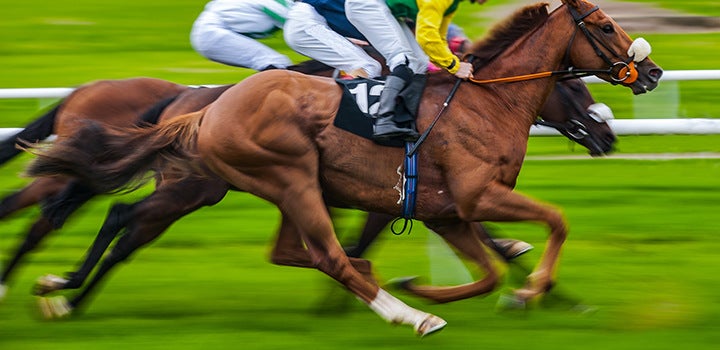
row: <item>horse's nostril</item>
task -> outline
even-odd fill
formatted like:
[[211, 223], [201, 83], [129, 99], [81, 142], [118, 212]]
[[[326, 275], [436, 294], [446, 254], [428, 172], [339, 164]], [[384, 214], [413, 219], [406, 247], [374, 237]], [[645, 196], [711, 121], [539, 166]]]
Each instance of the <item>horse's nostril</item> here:
[[648, 72], [649, 76], [653, 78], [655, 80], [653, 81], [658, 81], [661, 77], [663, 74], [663, 70], [660, 68], [653, 68]]

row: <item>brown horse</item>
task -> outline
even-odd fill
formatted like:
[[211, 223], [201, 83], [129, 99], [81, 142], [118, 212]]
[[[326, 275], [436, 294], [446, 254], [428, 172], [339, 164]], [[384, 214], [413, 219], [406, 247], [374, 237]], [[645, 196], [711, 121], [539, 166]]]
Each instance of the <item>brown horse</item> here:
[[[120, 80], [103, 80], [86, 84], [77, 88], [59, 104], [24, 128], [21, 132], [0, 142], [0, 164], [7, 162], [21, 152], [16, 146], [17, 140], [42, 141], [54, 133], [59, 141], [68, 137], [78, 129], [86, 119], [99, 120], [112, 125], [129, 125], [144, 112], [163, 100], [173, 98], [190, 87], [159, 79], [149, 78], [133, 78]], [[63, 177], [48, 177], [36, 179], [24, 188], [4, 198], [0, 204], [0, 220], [18, 211], [27, 207], [49, 199], [67, 188], [70, 179]], [[43, 216], [36, 220], [27, 233], [26, 238], [20, 245], [8, 263], [4, 266], [0, 279], [0, 300], [11, 273], [25, 254], [35, 248], [40, 241], [52, 230], [52, 225], [47, 217]], [[87, 198], [77, 198], [82, 204]]]
[[[29, 124], [19, 133], [0, 141], [0, 164], [4, 164], [22, 151], [15, 145], [19, 142], [31, 142], [43, 140], [54, 134], [59, 141], [69, 136], [89, 119], [111, 125], [127, 126], [146, 122], [141, 115], [145, 114], [152, 117], [165, 110], [166, 115], [179, 115], [174, 113], [179, 109], [184, 113], [201, 109], [232, 85], [197, 89], [159, 79], [142, 77], [116, 80], [101, 80], [85, 84], [77, 88], [53, 108]], [[42, 203], [43, 211], [31, 226], [26, 235], [0, 273], [0, 300], [4, 298], [10, 277], [24, 256], [36, 248], [45, 237], [63, 225], [65, 220], [82, 205], [95, 196], [94, 192], [77, 184], [64, 177], [50, 177], [37, 179], [22, 189], [2, 199], [0, 203], [0, 219], [4, 219], [17, 212], [35, 204]], [[309, 60], [287, 68], [303, 73], [330, 76], [334, 73], [332, 68], [317, 61]], [[182, 102], [173, 102], [182, 96]], [[194, 110], [190, 106], [198, 106]]]
[[[154, 124], [157, 120], [201, 109], [214, 100], [230, 86], [196, 89], [153, 78], [132, 78], [120, 80], [104, 80], [86, 84], [77, 89], [52, 110], [31, 123], [22, 132], [0, 143], [0, 163], [9, 160], [21, 151], [15, 146], [16, 140], [42, 140], [54, 133], [62, 139], [67, 137], [85, 120], [94, 120], [114, 125], [130, 125], [138, 122], [138, 111], [150, 108], [140, 120]], [[69, 280], [50, 275], [40, 280], [36, 293], [45, 294], [55, 290], [80, 288], [114, 236], [129, 223], [134, 223], [124, 240], [134, 243], [122, 244], [108, 262], [121, 260], [153, 238], [138, 240], [130, 237], [157, 237], [175, 220], [203, 206], [214, 204], [223, 196], [209, 189], [217, 188], [224, 195], [228, 186], [223, 182], [216, 187], [208, 181], [200, 181], [197, 185], [188, 183], [174, 184], [167, 189], [161, 184], [162, 190], [145, 200], [129, 206], [121, 204], [115, 206], [87, 258], [78, 271], [70, 274]], [[0, 205], [0, 219], [31, 205], [43, 201], [43, 213], [32, 226], [0, 274], [0, 300], [5, 293], [10, 276], [24, 256], [35, 248], [50, 232], [62, 226], [67, 218], [96, 194], [63, 177], [37, 179], [27, 187], [5, 198]], [[612, 151], [615, 137], [605, 120], [613, 117], [607, 106], [595, 103], [584, 83], [577, 79], [558, 82], [541, 111], [538, 123], [553, 127], [569, 138], [586, 147], [591, 155], [601, 155]], [[381, 214], [370, 214], [360, 239], [348, 252], [352, 257], [360, 257], [384, 226], [394, 217]], [[317, 75], [331, 75], [332, 69], [313, 60], [289, 67], [290, 69]], [[523, 252], [522, 247], [514, 241], [505, 241], [507, 248], [486, 237], [486, 242], [503, 254], [509, 248], [509, 258]], [[173, 188], [187, 189], [192, 185], [197, 191], [187, 191], [191, 197], [170, 201], [165, 193], [174, 193]], [[163, 224], [143, 225], [143, 218], [151, 218], [153, 210], [165, 212]], [[73, 299], [68, 309], [76, 307], [91, 288], [87, 288], [81, 296]], [[106, 114], [102, 108], [105, 104], [110, 107], [111, 114]], [[105, 273], [98, 273], [93, 280], [100, 280]], [[149, 105], [154, 100], [159, 102], [154, 106]], [[108, 267], [99, 270], [107, 271]]]
[[[205, 110], [181, 116], [151, 128], [124, 130], [107, 129], [102, 151], [74, 147], [83, 138], [102, 130], [90, 128], [77, 134], [75, 140], [58, 143], [38, 156], [27, 171], [30, 176], [53, 176], [59, 174], [78, 177], [99, 192], [113, 192], [143, 176], [161, 158], [176, 168], [192, 172], [204, 165], [234, 187], [272, 202], [281, 210], [285, 224], [294, 226], [299, 235], [279, 238], [276, 249], [295, 256], [294, 265], [317, 268], [338, 281], [387, 321], [411, 325], [420, 336], [444, 328], [445, 320], [407, 306], [361, 274], [355, 266], [368, 266], [368, 261], [347, 258], [336, 238], [323, 199], [335, 205], [391, 214], [398, 213], [395, 170], [403, 163], [403, 151], [385, 148], [331, 126], [338, 109], [341, 90], [332, 79], [313, 77], [286, 71], [269, 71], [252, 76], [229, 89]], [[548, 15], [546, 4], [525, 7], [492, 32], [489, 38], [471, 49], [475, 77], [508, 76], [531, 69], [529, 78], [544, 78], [488, 85], [465, 83], [458, 88], [455, 99], [419, 151], [419, 182], [416, 217], [487, 272], [482, 280], [467, 285], [443, 287], [413, 286], [411, 292], [432, 299], [473, 296], [493, 291], [499, 277], [477, 237], [477, 221], [533, 221], [545, 223], [550, 231], [544, 254], [525, 286], [514, 293], [522, 302], [537, 296], [551, 288], [567, 229], [561, 212], [512, 191], [524, 158], [529, 130], [558, 76], [552, 72], [589, 72], [603, 79], [631, 88], [635, 94], [654, 89], [663, 71], [647, 57], [650, 50], [646, 42], [632, 39], [608, 16], [597, 7], [583, 0], [564, 0], [562, 6]], [[427, 129], [455, 82], [451, 75], [430, 75], [417, 118], [420, 131]]]
[[[46, 317], [63, 317], [79, 307], [95, 287], [116, 264], [128, 258], [133, 252], [161, 235], [173, 222], [203, 206], [210, 206], [220, 201], [231, 186], [220, 178], [193, 177], [172, 182], [172, 175], [159, 176], [156, 191], [141, 201], [131, 204], [117, 204], [113, 206], [96, 239], [80, 267], [65, 278], [53, 275], [46, 275], [39, 279], [34, 292], [41, 296], [60, 290], [81, 288], [109, 245], [122, 230], [126, 230], [112, 251], [104, 260], [88, 284], [69, 302], [62, 296], [51, 299], [40, 299], [41, 305], [53, 303], [53, 307], [41, 307], [46, 311]], [[570, 139], [582, 144], [594, 155], [611, 152], [615, 137], [605, 120], [612, 118], [612, 113], [605, 104], [595, 102], [584, 83], [577, 78], [558, 82], [542, 109], [538, 122], [555, 128]], [[164, 120], [182, 113], [200, 109], [214, 100], [214, 88], [206, 91], [192, 90], [183, 93], [162, 111], [158, 109], [159, 116], [147, 120], [154, 123], [157, 119]], [[358, 243], [347, 250], [347, 254], [352, 257], [360, 257], [387, 224], [395, 218], [391, 214], [369, 213]], [[510, 260], [523, 253], [528, 246], [514, 240], [493, 240], [487, 233], [480, 236], [486, 244], [496, 250], [505, 259]], [[286, 264], [292, 262], [292, 257], [287, 257], [276, 251], [271, 258], [275, 263]], [[65, 200], [57, 199], [56, 204], [65, 208]], [[96, 141], [87, 140], [90, 144]]]

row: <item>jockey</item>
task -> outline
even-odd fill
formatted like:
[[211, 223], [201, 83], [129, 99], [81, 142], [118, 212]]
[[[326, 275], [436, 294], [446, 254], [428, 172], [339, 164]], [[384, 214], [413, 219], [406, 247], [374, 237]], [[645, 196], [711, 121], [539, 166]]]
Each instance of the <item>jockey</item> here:
[[[369, 45], [364, 37], [348, 20], [345, 14], [345, 0], [303, 0], [296, 3], [289, 11], [284, 27], [284, 37], [287, 44], [297, 52], [326, 64], [343, 72], [344, 76], [353, 77], [375, 78], [381, 76], [382, 68], [379, 63], [358, 46], [365, 46]], [[447, 35], [447, 42], [453, 54], [460, 55], [466, 48], [469, 42], [462, 29], [456, 25], [450, 24]], [[439, 69], [430, 63], [430, 68], [435, 70]]]
[[[284, 30], [285, 39], [289, 46], [300, 53], [343, 71], [351, 76], [380, 77], [382, 70], [381, 64], [371, 57], [357, 45], [368, 45], [364, 36], [350, 23], [345, 15], [345, 0], [304, 0], [293, 3], [289, 0], [214, 0], [207, 4], [205, 10], [194, 23], [191, 38], [192, 46], [204, 56], [214, 61], [226, 64], [260, 70], [275, 68], [285, 68], [291, 64], [289, 59], [253, 39], [260, 37], [260, 31], [267, 33], [280, 29]], [[520, 255], [534, 247], [525, 242], [511, 239], [493, 239], [493, 244], [504, 257], [511, 259]], [[461, 52], [468, 41], [460, 28], [451, 25], [448, 38], [452, 51], [457, 54]]]
[[[284, 28], [284, 36], [288, 45], [296, 51], [342, 71], [347, 75], [355, 77], [375, 78], [381, 76], [382, 66], [357, 45], [368, 45], [364, 36], [347, 18], [345, 12], [345, 0], [304, 0], [295, 4], [289, 12]], [[405, 85], [405, 80], [399, 80], [391, 75], [386, 84], [390, 89], [380, 96], [386, 96], [381, 104], [380, 118], [376, 120], [375, 133], [378, 139], [400, 136], [406, 139], [417, 138], [417, 133], [412, 127], [405, 129], [397, 127], [393, 118], [393, 112], [395, 105], [395, 98]], [[442, 41], [450, 47], [448, 55], [457, 55], [464, 50], [469, 42], [460, 28], [449, 23], [446, 28], [447, 40]], [[418, 47], [420, 54], [424, 59], [426, 68], [416, 70], [423, 73], [427, 67], [437, 69], [433, 64], [429, 64], [427, 57]], [[417, 16], [402, 16], [403, 27], [407, 21], [413, 26]], [[394, 2], [396, 7], [403, 7], [398, 1], [388, 0], [389, 4]], [[420, 76], [414, 79], [423, 82], [424, 77]], [[398, 129], [403, 130], [398, 136]], [[417, 88], [422, 89], [422, 83]], [[405, 134], [406, 129], [410, 137]], [[409, 78], [414, 75], [409, 73]], [[437, 30], [438, 36], [441, 30]], [[389, 65], [391, 69], [396, 67]]]
[[[415, 91], [408, 91], [411, 95], [420, 93], [423, 84], [410, 84], [414, 81], [423, 81], [429, 61], [462, 79], [468, 79], [472, 73], [472, 64], [462, 61], [449, 50], [445, 37], [451, 20], [461, 0], [346, 0], [345, 8], [348, 19], [367, 39], [370, 44], [385, 58], [391, 73], [381, 94], [377, 118], [374, 130], [374, 139], [400, 138], [411, 141], [417, 139], [419, 135], [413, 127], [398, 125], [399, 120], [395, 119], [396, 98], [407, 86], [419, 85]], [[405, 22], [396, 19], [409, 19], [416, 24], [415, 37]], [[418, 106], [411, 106], [411, 112], [415, 113]], [[486, 0], [469, 0], [483, 4]]]
[[276, 31], [282, 29], [288, 10], [293, 4], [293, 0], [211, 0], [194, 22], [190, 35], [191, 46], [199, 53], [210, 60], [233, 66], [250, 68], [258, 71], [275, 68], [285, 68], [293, 63], [290, 59], [256, 40], [270, 35]]

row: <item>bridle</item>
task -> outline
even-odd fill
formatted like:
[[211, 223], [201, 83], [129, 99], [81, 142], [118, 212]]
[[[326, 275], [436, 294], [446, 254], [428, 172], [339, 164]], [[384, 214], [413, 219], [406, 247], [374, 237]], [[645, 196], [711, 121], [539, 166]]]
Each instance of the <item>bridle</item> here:
[[586, 125], [587, 123], [598, 122], [602, 122], [592, 117], [584, 107], [575, 99], [573, 99], [568, 91], [569, 88], [561, 84], [556, 84], [555, 88], [562, 96], [562, 103], [569, 108], [573, 109], [576, 115], [581, 116], [577, 119], [571, 119], [564, 122], [557, 122], [549, 121], [539, 118], [534, 121], [533, 124], [549, 127], [555, 129], [562, 134], [577, 142], [587, 139], [587, 142], [598, 151], [602, 152], [602, 148], [597, 139], [589, 130]]
[[[634, 56], [629, 57], [626, 61], [621, 60], [614, 62], [600, 49], [600, 45], [614, 57], [621, 58], [618, 54], [589, 31], [584, 22], [584, 19], [593, 13], [600, 9], [597, 5], [581, 15], [574, 7], [567, 6], [570, 13], [576, 26], [575, 30], [568, 44], [564, 61], [567, 61], [569, 57], [569, 52], [579, 29], [587, 39], [595, 52], [610, 68], [604, 70], [590, 69], [579, 69], [572, 67], [565, 70], [549, 71], [492, 79], [479, 80], [472, 76], [467, 80], [476, 84], [482, 84], [512, 82], [524, 81], [554, 76], [573, 77], [578, 78], [598, 74], [607, 74], [614, 83], [620, 83], [631, 84], [637, 80], [638, 73], [633, 62]], [[472, 54], [467, 54], [464, 58], [471, 58]]]
[[[480, 85], [494, 83], [516, 82], [558, 76], [565, 78], [578, 78], [598, 74], [607, 74], [614, 83], [632, 84], [638, 78], [638, 73], [634, 65], [634, 55], [629, 56], [627, 63], [621, 59], [614, 63], [598, 46], [604, 47], [613, 57], [620, 58], [618, 54], [590, 32], [584, 23], [584, 19], [599, 10], [599, 6], [595, 6], [583, 14], [578, 13], [574, 8], [563, 4], [568, 8], [576, 27], [566, 49], [564, 61], [569, 61], [569, 53], [579, 28], [586, 37], [596, 54], [610, 67], [606, 70], [588, 69], [578, 69], [571, 67], [565, 70], [549, 71], [514, 76], [482, 80], [477, 79], [473, 76], [479, 67], [474, 67], [473, 74], [467, 81]], [[454, 96], [459, 86], [464, 80], [458, 79], [432, 122], [406, 154], [413, 156], [427, 137]], [[475, 57], [471, 54], [466, 54], [462, 58], [471, 64]], [[578, 136], [587, 131], [579, 128], [573, 133]], [[617, 76], [612, 75], [615, 70]], [[584, 111], [580, 115], [585, 115]]]

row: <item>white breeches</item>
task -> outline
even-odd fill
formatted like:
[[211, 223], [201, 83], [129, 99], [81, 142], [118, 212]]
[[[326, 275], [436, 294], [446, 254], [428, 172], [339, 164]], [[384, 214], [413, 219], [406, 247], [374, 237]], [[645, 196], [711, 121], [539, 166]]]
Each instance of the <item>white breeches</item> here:
[[367, 39], [373, 47], [384, 56], [391, 71], [399, 65], [408, 62], [410, 68], [417, 74], [425, 74], [430, 60], [420, 47], [415, 38], [413, 33], [407, 25], [394, 18], [385, 2], [381, 0], [346, 0], [345, 8], [348, 19]]
[[363, 69], [371, 78], [381, 76], [382, 66], [361, 48], [331, 29], [324, 18], [310, 5], [303, 3], [296, 3], [290, 11], [284, 26], [284, 37], [287, 44], [296, 51], [330, 66], [348, 73], [358, 69]]

